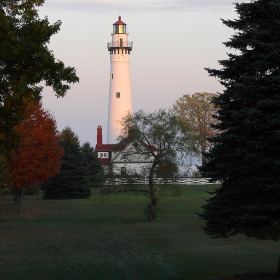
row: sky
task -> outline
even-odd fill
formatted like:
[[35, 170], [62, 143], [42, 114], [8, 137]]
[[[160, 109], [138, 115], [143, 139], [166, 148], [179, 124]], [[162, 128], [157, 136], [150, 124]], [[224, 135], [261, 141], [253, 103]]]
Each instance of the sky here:
[[78, 136], [81, 143], [88, 142], [95, 147], [97, 126], [101, 125], [103, 129], [103, 142], [106, 143], [110, 76], [110, 58], [106, 42], [110, 42], [113, 25], [118, 19], [119, 14], [126, 24], [129, 35], [129, 41], [133, 42], [133, 48], [130, 59], [131, 83], [134, 113], [142, 108], [145, 112], [151, 112], [163, 108], [169, 108], [181, 97], [185, 94], [192, 94], [196, 92], [222, 92], [223, 88], [217, 79], [210, 77], [204, 67], [219, 68], [218, 60], [227, 58], [227, 52], [232, 52], [222, 44], [232, 36], [234, 31], [223, 25], [221, 19], [233, 19], [238, 17], [232, 0], [97, 0], [45, 0], [45, 4], [39, 9], [39, 17], [48, 17], [51, 24], [59, 20], [62, 22], [61, 30], [51, 38], [49, 49], [53, 51], [55, 58], [64, 62], [66, 66], [75, 67], [81, 82], [73, 85], [64, 98], [56, 98], [51, 88], [44, 88], [42, 103], [44, 107], [52, 113], [57, 122], [57, 127], [60, 131], [68, 125]]

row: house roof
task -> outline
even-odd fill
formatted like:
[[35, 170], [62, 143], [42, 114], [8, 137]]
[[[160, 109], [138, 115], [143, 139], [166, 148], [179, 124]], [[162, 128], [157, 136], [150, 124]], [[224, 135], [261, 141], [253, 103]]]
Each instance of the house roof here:
[[154, 145], [150, 145], [148, 148], [153, 151], [158, 151], [158, 150]]
[[[127, 145], [133, 141], [129, 138], [124, 138], [120, 143], [116, 144], [106, 144], [96, 145], [96, 150], [100, 152], [103, 151], [122, 151]], [[149, 146], [146, 145], [144, 146], [152, 151], [157, 151], [158, 149], [153, 145], [151, 145]]]
[[96, 145], [96, 150], [99, 151], [111, 151], [113, 146], [115, 145], [113, 144], [103, 144], [99, 145]]

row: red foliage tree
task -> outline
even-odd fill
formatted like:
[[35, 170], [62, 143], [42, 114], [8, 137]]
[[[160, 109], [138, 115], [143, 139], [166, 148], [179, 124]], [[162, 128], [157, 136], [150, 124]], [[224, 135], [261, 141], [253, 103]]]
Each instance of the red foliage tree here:
[[12, 174], [14, 187], [17, 195], [18, 212], [20, 212], [22, 199], [22, 194], [25, 187], [38, 183], [45, 182], [48, 178], [60, 172], [60, 160], [64, 153], [63, 149], [58, 144], [58, 136], [56, 128], [56, 122], [50, 113], [42, 108], [42, 103], [30, 105], [25, 112], [26, 117], [20, 124], [15, 126], [14, 129], [19, 135], [19, 141], [12, 153], [12, 159], [9, 165], [9, 169]]

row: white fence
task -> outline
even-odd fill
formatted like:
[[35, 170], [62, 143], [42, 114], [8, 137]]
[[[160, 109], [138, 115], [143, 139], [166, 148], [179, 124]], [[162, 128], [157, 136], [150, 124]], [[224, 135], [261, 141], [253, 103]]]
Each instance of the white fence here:
[[[220, 182], [211, 183], [209, 182], [210, 178], [154, 178], [154, 184], [164, 184], [185, 185], [197, 185], [216, 184], [220, 184]], [[148, 183], [148, 178], [137, 178], [133, 179], [119, 178], [112, 178], [106, 180], [105, 185], [113, 185], [130, 184], [147, 185]]]

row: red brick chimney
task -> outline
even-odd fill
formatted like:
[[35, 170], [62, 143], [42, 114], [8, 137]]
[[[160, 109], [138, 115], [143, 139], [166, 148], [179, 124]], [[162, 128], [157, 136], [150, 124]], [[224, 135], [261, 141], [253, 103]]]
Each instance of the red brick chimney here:
[[103, 144], [102, 141], [103, 143], [102, 138], [102, 126], [99, 125], [97, 128], [97, 145], [102, 145]]

